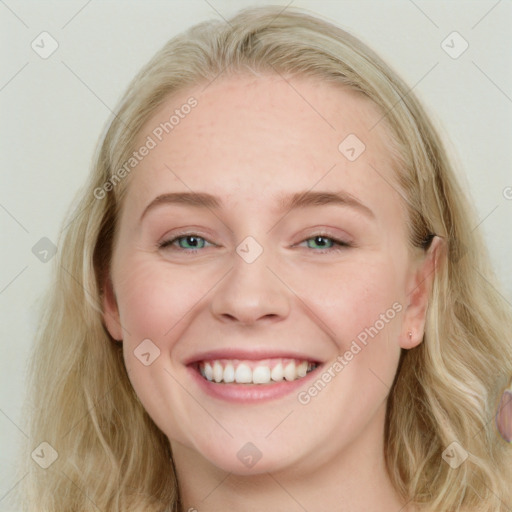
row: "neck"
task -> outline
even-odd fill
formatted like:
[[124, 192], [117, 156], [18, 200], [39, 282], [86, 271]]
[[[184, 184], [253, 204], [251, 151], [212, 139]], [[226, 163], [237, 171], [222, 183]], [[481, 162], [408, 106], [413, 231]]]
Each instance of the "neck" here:
[[323, 459], [321, 463], [312, 465], [306, 460], [302, 460], [292, 467], [249, 476], [230, 473], [217, 468], [195, 451], [183, 445], [172, 442], [173, 455], [178, 477], [182, 512], [223, 512], [227, 510], [243, 510], [247, 512], [272, 511], [306, 511], [311, 512], [329, 510], [344, 512], [364, 512], [377, 509], [381, 512], [412, 512], [394, 490], [385, 467], [383, 437], [385, 410], [385, 402], [370, 425], [351, 444]]

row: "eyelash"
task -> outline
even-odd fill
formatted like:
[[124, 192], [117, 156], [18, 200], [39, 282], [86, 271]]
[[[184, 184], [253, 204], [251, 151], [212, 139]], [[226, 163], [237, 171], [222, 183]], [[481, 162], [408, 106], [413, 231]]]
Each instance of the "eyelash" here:
[[[322, 254], [332, 252], [339, 252], [353, 246], [349, 243], [331, 236], [327, 233], [317, 233], [303, 240], [301, 243], [316, 238], [322, 238], [330, 240], [334, 243], [333, 247], [321, 250], [310, 249], [317, 253]], [[157, 244], [158, 248], [161, 249], [171, 248], [172, 244], [175, 242], [188, 237], [192, 237], [202, 239], [211, 244], [207, 239], [195, 233], [183, 233], [169, 240], [165, 240]], [[171, 249], [182, 252], [191, 253], [196, 253], [203, 249], [184, 249], [179, 247]]]

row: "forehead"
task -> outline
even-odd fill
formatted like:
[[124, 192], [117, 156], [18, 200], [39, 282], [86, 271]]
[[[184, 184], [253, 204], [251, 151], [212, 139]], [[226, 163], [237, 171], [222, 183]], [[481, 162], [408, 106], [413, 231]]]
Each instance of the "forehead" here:
[[397, 200], [396, 190], [390, 185], [394, 180], [393, 164], [389, 147], [389, 136], [383, 114], [376, 105], [360, 93], [338, 85], [304, 77], [287, 78], [276, 75], [239, 75], [216, 79], [213, 83], [197, 85], [173, 95], [155, 112], [138, 135], [134, 148], [140, 148], [151, 138], [153, 146], [130, 176], [128, 199], [137, 203], [139, 208], [159, 194], [175, 191], [208, 191], [235, 203], [260, 205], [263, 200], [288, 192], [313, 189], [344, 189], [358, 198], [372, 202], [387, 195]]

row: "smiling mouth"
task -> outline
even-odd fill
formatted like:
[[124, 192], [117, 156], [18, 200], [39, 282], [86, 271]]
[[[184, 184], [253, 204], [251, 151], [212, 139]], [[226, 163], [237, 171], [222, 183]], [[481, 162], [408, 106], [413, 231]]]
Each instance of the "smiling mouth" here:
[[316, 362], [305, 360], [282, 358], [275, 358], [262, 360], [219, 359], [206, 361], [201, 361], [196, 364], [196, 368], [204, 379], [211, 382], [219, 384], [229, 384], [231, 383], [253, 385], [266, 385], [278, 382], [299, 380], [315, 369], [319, 366]]

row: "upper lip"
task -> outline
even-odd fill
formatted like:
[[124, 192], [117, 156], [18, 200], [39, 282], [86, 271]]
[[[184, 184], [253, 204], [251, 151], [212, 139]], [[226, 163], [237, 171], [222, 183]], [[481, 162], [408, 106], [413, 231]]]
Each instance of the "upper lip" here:
[[184, 365], [189, 365], [203, 361], [224, 359], [251, 360], [260, 360], [276, 358], [293, 359], [303, 360], [312, 362], [316, 364], [322, 364], [316, 357], [312, 357], [304, 353], [288, 350], [281, 350], [257, 349], [245, 350], [233, 348], [223, 349], [211, 350], [195, 354], [184, 360]]

